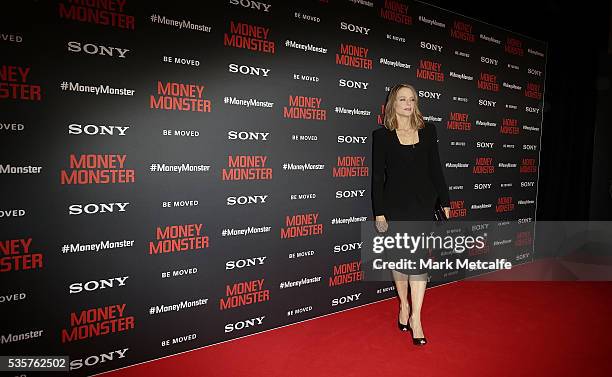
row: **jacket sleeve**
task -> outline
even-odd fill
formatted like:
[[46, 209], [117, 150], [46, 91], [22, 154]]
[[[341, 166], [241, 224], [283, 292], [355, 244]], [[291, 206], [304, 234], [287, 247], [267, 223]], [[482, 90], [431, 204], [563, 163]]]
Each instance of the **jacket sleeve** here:
[[372, 134], [372, 175], [371, 173], [372, 181], [371, 185], [372, 207], [374, 216], [385, 215], [384, 203], [383, 196], [385, 176], [386, 152], [386, 142], [383, 133], [374, 131]]
[[445, 180], [439, 155], [437, 133], [435, 125], [429, 124], [431, 131], [431, 142], [429, 150], [429, 166], [431, 179], [437, 192], [440, 202], [443, 207], [450, 207], [450, 200], [449, 198], [448, 187]]

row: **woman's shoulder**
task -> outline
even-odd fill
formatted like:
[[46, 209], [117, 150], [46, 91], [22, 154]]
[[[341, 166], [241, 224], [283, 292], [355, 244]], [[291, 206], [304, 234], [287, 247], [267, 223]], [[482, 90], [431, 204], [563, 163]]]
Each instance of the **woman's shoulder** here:
[[374, 133], [383, 134], [392, 132], [384, 126], [379, 125], [374, 131]]
[[385, 137], [391, 134], [392, 131], [388, 130], [387, 128], [383, 126], [379, 126], [378, 128], [374, 130], [372, 134], [374, 138], [375, 137]]
[[433, 123], [429, 122], [424, 122], [424, 126], [423, 130], [431, 136], [429, 137], [437, 137], [437, 132], [436, 127]]

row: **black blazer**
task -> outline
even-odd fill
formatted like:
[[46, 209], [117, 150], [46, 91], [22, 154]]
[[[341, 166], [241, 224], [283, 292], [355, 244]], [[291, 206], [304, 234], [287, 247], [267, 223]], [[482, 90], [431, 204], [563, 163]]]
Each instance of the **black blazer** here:
[[393, 202], [394, 208], [407, 200], [413, 200], [431, 209], [432, 216], [435, 203], [438, 198], [443, 207], [450, 207], [448, 190], [442, 170], [439, 155], [437, 134], [435, 125], [425, 122], [425, 127], [419, 131], [419, 142], [413, 146], [402, 145], [399, 140], [395, 131], [390, 131], [384, 127], [380, 127], [372, 133], [372, 190], [371, 188], [373, 212], [375, 216], [386, 214], [385, 204]]

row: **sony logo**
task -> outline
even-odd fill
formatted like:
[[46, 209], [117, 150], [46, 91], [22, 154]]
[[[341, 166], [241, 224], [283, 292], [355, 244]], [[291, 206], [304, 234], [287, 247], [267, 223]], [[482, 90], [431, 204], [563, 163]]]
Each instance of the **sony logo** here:
[[334, 253], [351, 251], [361, 249], [362, 247], [363, 242], [356, 242], [352, 243], [348, 243], [339, 245], [335, 245], [333, 249]]
[[130, 276], [125, 276], [123, 277], [118, 277], [106, 279], [94, 280], [89, 281], [84, 283], [78, 282], [70, 284], [69, 289], [69, 294], [81, 293], [83, 290], [88, 291], [93, 291], [107, 288], [111, 288], [115, 287], [115, 281], [118, 283], [117, 286], [124, 286], [126, 281]]
[[269, 195], [257, 195], [253, 196], [232, 196], [228, 197], [226, 201], [226, 205], [231, 206], [237, 205], [241, 205], [265, 203]]
[[228, 71], [232, 73], [239, 73], [245, 75], [254, 75], [267, 77], [271, 69], [259, 67], [254, 67], [246, 65], [239, 65], [231, 62], [228, 66]]
[[249, 0], [229, 0], [229, 3], [233, 5], [239, 5], [245, 8], [255, 9], [260, 11], [269, 12], [272, 4], [268, 4], [261, 2]]
[[542, 75], [542, 71], [530, 68], [527, 69], [528, 73], [536, 76], [540, 76]]
[[69, 215], [73, 215], [90, 214], [105, 213], [109, 212], [111, 213], [115, 211], [120, 212], [124, 212], [127, 210], [125, 209], [130, 203], [128, 202], [121, 203], [101, 203], [77, 204], [73, 204], [69, 206]]
[[489, 107], [495, 107], [496, 105], [496, 101], [487, 100], [481, 99], [479, 99], [478, 102], [479, 105]]
[[116, 56], [120, 58], [125, 58], [127, 53], [131, 50], [127, 49], [122, 49], [122, 48], [106, 46], [89, 43], [82, 44], [81, 42], [75, 41], [71, 41], [67, 43], [68, 51], [77, 53], [82, 52], [92, 55], [110, 56], [112, 57]]
[[100, 125], [87, 124], [87, 125], [76, 124], [70, 124], [68, 127], [68, 133], [72, 135], [86, 134], [89, 135], [115, 135], [116, 132], [118, 136], [125, 136], [126, 131], [131, 127], [127, 126]]
[[363, 26], [360, 26], [344, 22], [340, 22], [340, 26], [341, 30], [346, 30], [366, 35], [368, 35], [371, 29]]
[[224, 328], [224, 332], [227, 333], [233, 332], [233, 331], [251, 327], [264, 324], [263, 323], [263, 319], [264, 321], [265, 316], [262, 316], [254, 318], [245, 320], [246, 321], [241, 321], [234, 323], [226, 324]]
[[267, 141], [270, 134], [269, 132], [253, 132], [230, 130], [228, 133], [228, 140], [256, 140]]
[[439, 52], [442, 52], [443, 46], [435, 44], [428, 42], [421, 41], [420, 43], [420, 47], [424, 49], [427, 49]]
[[366, 136], [360, 136], [342, 135], [338, 135], [337, 140], [338, 143], [350, 143], [348, 144], [354, 143], [361, 144], [365, 144], [368, 137]]
[[441, 95], [441, 93], [435, 92], [425, 91], [419, 90], [418, 93], [419, 97], [426, 98], [440, 99]]
[[345, 191], [340, 190], [336, 191], [335, 195], [336, 199], [343, 198], [363, 197], [365, 192], [365, 189], [361, 189], [359, 190], [343, 190]]
[[355, 293], [357, 294], [353, 294], [332, 299], [331, 306], [336, 306], [341, 304], [345, 304], [351, 302], [359, 300], [361, 293]]
[[130, 349], [125, 347], [124, 349], [118, 350], [113, 351], [96, 355], [89, 356], [85, 358], [75, 359], [70, 360], [70, 370], [74, 370], [82, 368], [84, 366], [88, 366], [88, 367], [107, 362], [108, 361], [113, 361], [116, 357], [116, 359], [120, 359], [125, 357], [125, 353]]
[[482, 62], [493, 65], [497, 66], [498, 64], [498, 60], [496, 59], [486, 57], [482, 56], [481, 57], [481, 62]]
[[369, 83], [367, 82], [363, 82], [344, 79], [339, 79], [339, 85], [340, 87], [344, 87], [360, 89], [367, 90]]
[[262, 257], [255, 257], [244, 259], [227, 261], [226, 264], [226, 270], [231, 270], [235, 268], [241, 269], [242, 268], [249, 267], [257, 265], [263, 265], [265, 260], [268, 257], [264, 256]]
[[489, 224], [487, 223], [484, 223], [480, 224], [474, 225], [471, 227], [472, 231], [485, 230], [489, 228]]

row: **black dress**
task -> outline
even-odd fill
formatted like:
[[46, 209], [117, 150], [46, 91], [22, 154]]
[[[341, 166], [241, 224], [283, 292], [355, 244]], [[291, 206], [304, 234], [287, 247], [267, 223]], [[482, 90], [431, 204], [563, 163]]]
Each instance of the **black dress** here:
[[[395, 131], [390, 131], [383, 127], [373, 132], [372, 157], [372, 200], [373, 212], [375, 216], [384, 215], [389, 224], [389, 232], [394, 233], [393, 221], [433, 221], [434, 206], [438, 197], [443, 207], [450, 207], [448, 189], [442, 171], [437, 144], [437, 134], [435, 125], [425, 122], [425, 128], [418, 130], [419, 142], [412, 145], [402, 145]], [[427, 271], [421, 269], [416, 270], [398, 271], [410, 274], [419, 274]], [[411, 256], [415, 258], [424, 256], [422, 252]]]

